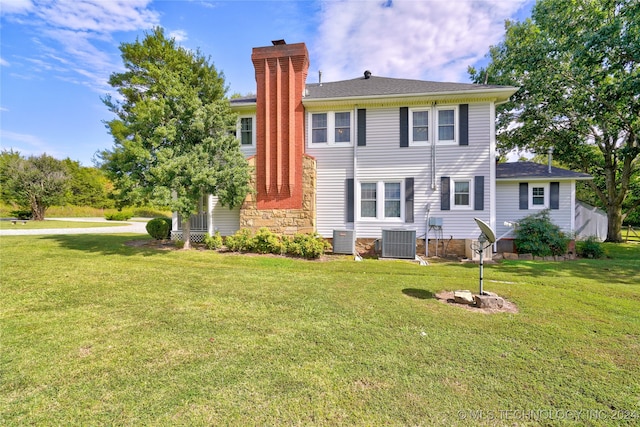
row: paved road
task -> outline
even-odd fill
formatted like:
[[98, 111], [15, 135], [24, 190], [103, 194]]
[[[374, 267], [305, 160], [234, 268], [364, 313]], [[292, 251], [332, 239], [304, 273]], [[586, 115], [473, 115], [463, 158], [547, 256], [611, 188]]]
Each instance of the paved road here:
[[[20, 224], [15, 225], [15, 229], [4, 229], [0, 230], [0, 236], [23, 235], [40, 235], [63, 234], [107, 234], [128, 233], [147, 234], [146, 229], [146, 222], [141, 221], [121, 222], [122, 226], [100, 227], [78, 228], [62, 228], [40, 229], [22, 229]], [[51, 220], [71, 221], [86, 222], [106, 222], [105, 218], [56, 218]], [[115, 223], [115, 221], [108, 221], [111, 223]]]

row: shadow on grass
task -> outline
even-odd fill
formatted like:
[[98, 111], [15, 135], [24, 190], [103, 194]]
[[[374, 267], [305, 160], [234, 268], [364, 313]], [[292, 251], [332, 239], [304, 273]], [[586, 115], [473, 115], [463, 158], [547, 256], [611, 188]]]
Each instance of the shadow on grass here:
[[127, 245], [127, 242], [153, 241], [149, 236], [129, 234], [128, 235], [120, 234], [83, 234], [79, 235], [50, 235], [41, 237], [44, 240], [56, 241], [61, 246], [73, 250], [98, 253], [106, 255], [119, 255], [130, 256], [134, 255], [153, 256], [166, 254], [168, 252], [152, 247], [136, 245]]
[[410, 297], [418, 299], [430, 299], [435, 298], [435, 294], [429, 291], [423, 289], [411, 288], [404, 288], [406, 289], [402, 289], [403, 295], [404, 294]]

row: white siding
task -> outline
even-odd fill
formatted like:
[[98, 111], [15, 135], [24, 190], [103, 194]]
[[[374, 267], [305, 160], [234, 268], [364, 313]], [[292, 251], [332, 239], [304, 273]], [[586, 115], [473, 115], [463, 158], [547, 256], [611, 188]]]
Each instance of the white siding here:
[[[432, 183], [431, 164], [431, 145], [421, 146], [400, 147], [399, 107], [379, 108], [367, 108], [366, 116], [366, 146], [357, 148], [357, 168], [356, 181], [403, 181], [408, 177], [414, 177], [414, 223], [406, 223], [400, 220], [358, 219], [356, 228], [358, 238], [379, 238], [382, 230], [392, 228], [415, 229], [419, 237], [425, 237], [428, 203], [431, 207], [430, 216], [443, 218], [443, 235], [447, 238], [451, 235], [455, 238], [475, 238], [480, 233], [472, 218], [477, 217], [489, 220], [491, 182], [490, 177], [491, 160], [490, 103], [469, 104], [469, 146], [436, 146], [435, 183]], [[353, 224], [345, 223], [345, 179], [353, 177], [353, 146], [345, 147], [313, 146], [307, 143], [307, 153], [315, 157], [317, 161], [317, 230], [323, 237], [331, 237], [333, 229], [353, 228]], [[440, 177], [445, 176], [472, 180], [477, 175], [484, 175], [484, 211], [476, 211], [472, 209], [440, 211]], [[356, 220], [359, 212], [359, 203], [356, 203]], [[356, 182], [356, 197], [360, 191]]]
[[[504, 222], [516, 222], [525, 217], [540, 211], [540, 209], [531, 209], [523, 210], [519, 209], [519, 183], [528, 181], [523, 180], [518, 182], [504, 182], [500, 181], [496, 183], [496, 235], [500, 236], [512, 229], [505, 225]], [[574, 229], [572, 218], [574, 218], [573, 205], [574, 189], [575, 183], [571, 181], [561, 181], [559, 187], [559, 209], [550, 210], [550, 218], [553, 223], [557, 225], [566, 233], [573, 233]], [[534, 181], [528, 183], [529, 185], [544, 184], [549, 182]], [[513, 232], [504, 237], [511, 238], [515, 237]]]
[[212, 233], [219, 231], [222, 236], [232, 235], [240, 228], [239, 224], [240, 208], [238, 207], [232, 209], [222, 206], [217, 197], [211, 197], [211, 205], [210, 210], [212, 213], [211, 220], [212, 218]]

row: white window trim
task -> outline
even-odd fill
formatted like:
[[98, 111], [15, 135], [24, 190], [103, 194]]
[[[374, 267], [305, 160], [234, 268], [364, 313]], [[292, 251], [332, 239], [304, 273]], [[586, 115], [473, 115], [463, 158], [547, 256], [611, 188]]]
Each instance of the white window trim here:
[[[354, 127], [354, 113], [350, 110], [337, 110], [335, 111], [316, 111], [308, 112], [307, 121], [308, 125], [307, 134], [308, 147], [313, 148], [317, 147], [336, 146], [344, 147], [353, 146], [354, 136], [355, 138]], [[350, 122], [349, 142], [335, 142], [335, 115], [338, 113], [349, 113]], [[313, 114], [327, 114], [327, 142], [313, 142], [313, 131], [312, 126], [313, 120], [312, 118]]]
[[[452, 105], [448, 106], [442, 105], [444, 106], [437, 106], [435, 110], [434, 118], [433, 120], [435, 124], [433, 127], [433, 133], [436, 144], [441, 145], [458, 145], [459, 137], [459, 109], [458, 105]], [[439, 110], [454, 110], [454, 140], [439, 140]]]
[[[475, 192], [474, 185], [474, 179], [470, 178], [450, 178], [450, 210], [473, 210], [474, 206], [474, 196]], [[455, 186], [456, 182], [467, 182], [469, 185], [469, 205], [455, 205]]]
[[[256, 115], [239, 115], [238, 118], [236, 128], [236, 137], [240, 143], [241, 148], [247, 148], [256, 146]], [[243, 145], [241, 138], [241, 124], [243, 118], [252, 118], [252, 143]]]
[[[529, 193], [528, 196], [529, 209], [538, 210], [548, 209], [550, 205], [550, 187], [549, 183], [529, 183], [528, 190]], [[544, 205], [533, 205], [533, 192], [534, 188], [544, 188]]]
[[[405, 213], [405, 183], [404, 179], [386, 179], [382, 180], [363, 180], [358, 182], [356, 191], [357, 203], [356, 202], [357, 212], [357, 220], [365, 222], [370, 221], [381, 221], [393, 223], [404, 223]], [[361, 183], [376, 183], [376, 217], [361, 217]], [[400, 184], [400, 217], [385, 217], [385, 183], [395, 183]]]
[[[409, 109], [409, 146], [423, 146], [430, 145], [433, 140], [433, 120], [434, 112], [433, 108], [429, 107], [422, 108], [413, 108]], [[428, 141], [413, 141], [413, 112], [420, 112], [424, 111], [428, 112], [428, 124], [427, 122], [428, 130]]]

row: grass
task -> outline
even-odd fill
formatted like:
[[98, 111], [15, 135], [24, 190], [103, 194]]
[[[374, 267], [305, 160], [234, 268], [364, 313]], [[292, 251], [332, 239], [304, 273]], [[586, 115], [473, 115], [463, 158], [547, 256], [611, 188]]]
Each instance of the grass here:
[[28, 221], [25, 223], [19, 220], [16, 224], [12, 224], [11, 221], [4, 220], [0, 222], [0, 230], [10, 230], [17, 229], [21, 230], [40, 229], [53, 229], [76, 228], [110, 227], [117, 226], [122, 226], [123, 222], [100, 222], [78, 221], [47, 220], [45, 221]]
[[515, 302], [521, 311], [516, 314], [482, 314], [441, 303], [433, 295], [442, 290], [477, 289], [478, 267], [470, 264], [434, 263], [424, 268], [407, 262], [352, 261], [347, 257], [328, 262], [314, 262], [277, 257], [219, 254], [208, 251], [163, 251], [124, 245], [133, 235], [7, 236], [0, 240], [2, 297], [0, 304], [0, 423], [8, 425], [292, 425], [562, 425], [559, 415], [574, 416], [575, 425], [638, 425], [640, 408], [640, 245], [607, 246], [610, 259], [567, 262], [508, 261], [485, 267], [485, 287]]

